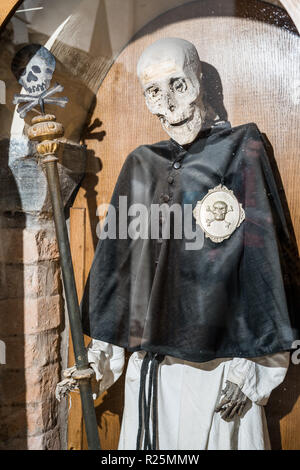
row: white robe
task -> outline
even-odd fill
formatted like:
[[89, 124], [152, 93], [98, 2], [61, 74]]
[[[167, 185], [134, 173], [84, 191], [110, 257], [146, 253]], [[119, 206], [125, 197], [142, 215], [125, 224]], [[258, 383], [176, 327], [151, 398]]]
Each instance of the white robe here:
[[[284, 380], [289, 362], [289, 353], [283, 352], [253, 359], [235, 358], [217, 359], [204, 363], [194, 363], [166, 356], [160, 365], [158, 371], [158, 450], [258, 450], [271, 449], [263, 406], [267, 403], [270, 393]], [[125, 402], [118, 450], [131, 450], [136, 448], [136, 442], [138, 426], [138, 403], [141, 365], [145, 352], [135, 352], [130, 357], [126, 373], [125, 388]], [[122, 374], [124, 366], [124, 349], [93, 339], [88, 348], [88, 358], [96, 373], [96, 377], [99, 382], [99, 395], [108, 389]], [[225, 421], [214, 410], [220, 399], [226, 380], [236, 383], [250, 400], [241, 419], [237, 415], [232, 421]]]

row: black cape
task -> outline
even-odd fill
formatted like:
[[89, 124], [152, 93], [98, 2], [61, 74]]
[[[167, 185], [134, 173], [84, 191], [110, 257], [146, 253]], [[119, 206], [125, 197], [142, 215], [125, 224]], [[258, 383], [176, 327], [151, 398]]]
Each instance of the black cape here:
[[[233, 128], [227, 123], [221, 123], [201, 133], [191, 146], [184, 148], [172, 140], [139, 147], [128, 156], [121, 171], [110, 204], [116, 208], [116, 239], [107, 238], [99, 241], [81, 305], [84, 332], [93, 338], [124, 347], [130, 351], [142, 350], [169, 355], [189, 361], [201, 362], [220, 357], [255, 357], [290, 349], [294, 340], [299, 338], [298, 291], [290, 266], [298, 261], [291, 252], [291, 238], [272, 170], [266, 153], [263, 139], [256, 125], [252, 123]], [[128, 224], [137, 220], [137, 215], [124, 218], [119, 197], [127, 196], [128, 209], [132, 203], [144, 204], [149, 210], [151, 204], [190, 204], [192, 208], [213, 188], [221, 184], [232, 190], [245, 211], [245, 220], [228, 239], [218, 244], [206, 237], [199, 250], [186, 250], [186, 238], [176, 239], [172, 235], [174, 220], [170, 218], [171, 237], [163, 240], [161, 231], [156, 239], [127, 238], [118, 235], [120, 218]], [[109, 211], [102, 234], [114, 223], [113, 213]], [[193, 216], [193, 230], [199, 229]], [[149, 215], [148, 234], [151, 226]]]

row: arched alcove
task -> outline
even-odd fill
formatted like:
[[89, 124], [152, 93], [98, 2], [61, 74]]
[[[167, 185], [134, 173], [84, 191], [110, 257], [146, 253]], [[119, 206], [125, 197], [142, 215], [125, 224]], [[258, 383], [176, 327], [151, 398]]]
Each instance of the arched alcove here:
[[[156, 117], [151, 116], [146, 108], [136, 75], [136, 66], [138, 58], [145, 47], [157, 39], [163, 37], [181, 37], [191, 41], [196, 45], [203, 63], [206, 84], [211, 102], [218, 112], [226, 113], [233, 126], [255, 121], [271, 142], [284, 186], [298, 241], [300, 240], [300, 215], [298, 209], [299, 194], [298, 183], [300, 172], [298, 161], [298, 151], [300, 140], [300, 130], [296, 123], [299, 107], [296, 87], [299, 61], [298, 52], [299, 37], [291, 19], [282, 11], [257, 0], [219, 2], [214, 0], [206, 1], [201, 0], [188, 3], [171, 10], [155, 19], [138, 32], [116, 59], [106, 76], [97, 94], [97, 99], [91, 113], [90, 130], [84, 140], [94, 155], [90, 160], [87, 173], [73, 207], [74, 221], [85, 212], [86, 221], [84, 233], [80, 237], [85, 246], [84, 263], [81, 259], [83, 285], [91, 264], [96, 242], [95, 231], [97, 222], [96, 209], [101, 203], [108, 203], [119, 172], [128, 153], [138, 146], [167, 139]], [[292, 365], [286, 382], [273, 394], [267, 412], [273, 448], [300, 448], [300, 443], [292, 432], [299, 415], [298, 393], [300, 389], [300, 383], [296, 375], [296, 367]], [[122, 383], [117, 383], [100, 401], [97, 408], [102, 445], [110, 447], [116, 446], [122, 406]], [[102, 162], [96, 171], [95, 161]], [[98, 131], [94, 130], [98, 123]]]

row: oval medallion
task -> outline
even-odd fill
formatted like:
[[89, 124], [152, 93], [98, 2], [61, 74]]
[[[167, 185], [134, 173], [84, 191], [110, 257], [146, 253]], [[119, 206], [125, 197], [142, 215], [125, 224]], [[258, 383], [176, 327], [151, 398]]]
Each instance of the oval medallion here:
[[226, 239], [228, 239], [232, 234], [241, 224], [245, 218], [245, 212], [241, 205], [238, 201], [233, 192], [223, 185], [220, 185], [208, 191], [208, 192], [201, 201], [198, 201], [193, 211], [193, 214], [196, 220], [196, 223], [200, 225], [208, 239], [209, 237], [214, 243], [219, 243]]

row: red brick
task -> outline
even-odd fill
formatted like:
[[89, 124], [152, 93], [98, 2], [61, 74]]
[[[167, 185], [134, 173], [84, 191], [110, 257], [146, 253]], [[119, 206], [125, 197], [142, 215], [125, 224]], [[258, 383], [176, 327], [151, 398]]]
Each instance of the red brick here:
[[21, 369], [33, 367], [43, 367], [51, 363], [59, 361], [59, 340], [60, 342], [59, 330], [55, 329], [46, 331], [35, 334], [14, 337], [2, 338], [6, 345], [6, 364], [8, 369]]
[[53, 429], [49, 431], [37, 436], [29, 437], [27, 441], [28, 450], [60, 450], [60, 437], [59, 430], [58, 426]]
[[56, 295], [61, 294], [62, 290], [61, 273], [59, 264], [55, 261], [44, 261], [46, 262], [41, 262], [34, 265], [24, 265], [24, 283], [23, 287], [26, 298], [43, 297]]
[[13, 406], [13, 405], [20, 406], [27, 402], [32, 404], [41, 402], [55, 396], [55, 391], [56, 385], [60, 379], [59, 371], [60, 369], [58, 362], [44, 367], [34, 367], [24, 370], [19, 370], [9, 369], [5, 366], [1, 366], [0, 375], [0, 405], [2, 406], [6, 405]]
[[21, 437], [13, 438], [3, 441], [0, 440], [0, 450], [61, 450], [60, 442], [60, 438], [59, 429], [57, 425], [56, 427], [48, 431], [38, 435], [34, 436], [27, 437], [26, 435]]
[[1, 337], [13, 335], [28, 334], [32, 334], [51, 329], [56, 328], [60, 325], [62, 316], [62, 308], [63, 310], [62, 300], [60, 295], [54, 295], [56, 296], [42, 297], [35, 299], [6, 299], [0, 301], [0, 313]]
[[18, 438], [27, 435], [27, 427], [26, 408], [25, 404], [16, 407], [8, 406], [0, 407], [0, 443], [4, 443], [10, 439]]
[[58, 407], [58, 403], [56, 399], [52, 395], [52, 398], [36, 404], [28, 404], [26, 409], [27, 413], [27, 436], [33, 436], [40, 435], [54, 428], [57, 424]]
[[59, 254], [54, 231], [53, 233], [45, 230], [39, 230], [17, 229], [0, 229], [0, 238], [2, 242], [0, 253], [0, 262], [15, 263], [34, 263], [38, 261], [44, 260], [59, 259]]
[[13, 265], [6, 264], [3, 268], [3, 273], [0, 277], [0, 299], [14, 298], [33, 298], [45, 296], [50, 296], [60, 294], [62, 290], [62, 285], [61, 280], [60, 269], [58, 261], [44, 261], [32, 265], [12, 264]]
[[27, 450], [27, 439], [26, 434], [25, 436], [17, 438], [14, 438], [3, 441], [0, 440], [0, 450]]

